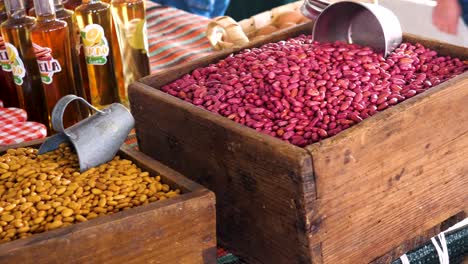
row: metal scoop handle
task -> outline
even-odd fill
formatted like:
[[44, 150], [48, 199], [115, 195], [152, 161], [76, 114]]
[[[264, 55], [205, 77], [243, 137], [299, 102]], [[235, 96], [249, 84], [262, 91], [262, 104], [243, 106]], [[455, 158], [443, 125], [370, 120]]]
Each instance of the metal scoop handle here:
[[78, 100], [82, 102], [88, 106], [88, 107], [101, 114], [105, 114], [105, 111], [102, 111], [96, 108], [84, 99], [75, 95], [70, 94], [63, 97], [58, 101], [53, 110], [51, 120], [52, 118], [52, 125], [54, 130], [59, 133], [63, 133], [69, 136], [66, 132], [63, 125], [63, 116], [66, 109], [68, 105], [72, 102], [76, 100]]

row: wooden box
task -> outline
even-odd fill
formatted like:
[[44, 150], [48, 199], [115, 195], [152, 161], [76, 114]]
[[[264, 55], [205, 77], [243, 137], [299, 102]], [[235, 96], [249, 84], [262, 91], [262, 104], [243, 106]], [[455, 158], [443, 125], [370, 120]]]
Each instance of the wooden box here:
[[[162, 92], [158, 88], [197, 68], [218, 61], [237, 49], [232, 49], [158, 73], [132, 85], [129, 92], [140, 148], [144, 152], [214, 191], [217, 198], [218, 240], [225, 246], [252, 263], [385, 263], [414, 246], [441, 228], [441, 223], [454, 216], [463, 217], [468, 210], [468, 72], [378, 114], [335, 136], [304, 148], [300, 148], [275, 138], [263, 134]], [[405, 35], [405, 41], [421, 43], [442, 53], [468, 59], [468, 49]], [[250, 43], [248, 47], [257, 47], [264, 44], [311, 32], [309, 23]]]
[[123, 147], [118, 154], [127, 159], [131, 160], [141, 168], [155, 175], [161, 175], [162, 181], [175, 188], [179, 188], [183, 194], [173, 198], [148, 204], [110, 215], [100, 217], [81, 223], [34, 235], [30, 237], [0, 244], [0, 263], [38, 264], [43, 263], [126, 263], [216, 263], [216, 236], [215, 197], [213, 193], [206, 189], [140, 152]]

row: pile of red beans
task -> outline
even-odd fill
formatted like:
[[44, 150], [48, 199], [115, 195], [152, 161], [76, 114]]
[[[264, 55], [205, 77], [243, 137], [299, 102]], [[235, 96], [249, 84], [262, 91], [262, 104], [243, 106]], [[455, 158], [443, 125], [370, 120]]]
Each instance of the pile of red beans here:
[[210, 111], [224, 116], [236, 122], [302, 147], [334, 135], [352, 126], [373, 115], [462, 73], [468, 69], [468, 62], [456, 58], [437, 56], [436, 52], [418, 44], [403, 43], [386, 58], [366, 47], [341, 43], [321, 43], [313, 42], [310, 36], [303, 35], [289, 40], [267, 44], [259, 48], [247, 49], [209, 66], [198, 69], [163, 87], [163, 91]]

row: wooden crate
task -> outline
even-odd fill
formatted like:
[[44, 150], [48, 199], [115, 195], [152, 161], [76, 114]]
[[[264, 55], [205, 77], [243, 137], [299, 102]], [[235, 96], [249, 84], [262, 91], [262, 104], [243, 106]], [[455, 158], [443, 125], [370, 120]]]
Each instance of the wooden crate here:
[[[173, 198], [148, 204], [117, 213], [93, 219], [86, 222], [74, 224], [70, 226], [34, 235], [30, 237], [0, 244], [0, 263], [38, 264], [43, 263], [126, 263], [216, 263], [216, 249], [215, 198], [213, 193], [206, 189], [140, 152], [124, 147], [118, 153], [121, 157], [131, 160], [141, 168], [155, 175], [161, 175], [162, 181], [174, 188], [179, 188], [183, 194]], [[0, 153], [6, 150], [0, 148]]]
[[[263, 134], [162, 92], [158, 88], [199, 67], [215, 62], [240, 49], [230, 49], [193, 62], [175, 67], [146, 78], [132, 85], [129, 92], [141, 150], [217, 193], [218, 239], [222, 244], [252, 263], [364, 263], [372, 262], [385, 263], [419, 243], [421, 239], [435, 234], [445, 220], [465, 216], [468, 209], [468, 114], [466, 107], [468, 100], [468, 72], [382, 112], [335, 136], [304, 148], [300, 148], [278, 139]], [[405, 35], [405, 41], [418, 42], [446, 54], [468, 59], [468, 49]], [[310, 32], [311, 23], [267, 38], [257, 40], [246, 47], [253, 47]]]

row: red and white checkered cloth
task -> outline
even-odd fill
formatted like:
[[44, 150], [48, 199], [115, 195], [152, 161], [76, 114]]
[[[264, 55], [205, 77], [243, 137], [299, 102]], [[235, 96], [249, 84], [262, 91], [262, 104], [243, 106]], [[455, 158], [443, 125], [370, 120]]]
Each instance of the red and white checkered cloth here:
[[47, 136], [47, 130], [45, 125], [39, 123], [33, 122], [23, 122], [21, 123], [9, 124], [0, 126], [0, 146], [12, 144], [16, 144], [37, 139], [44, 138]]
[[18, 108], [0, 108], [0, 126], [6, 125], [7, 124], [11, 124], [25, 122], [27, 119], [27, 115], [26, 111]]

